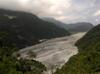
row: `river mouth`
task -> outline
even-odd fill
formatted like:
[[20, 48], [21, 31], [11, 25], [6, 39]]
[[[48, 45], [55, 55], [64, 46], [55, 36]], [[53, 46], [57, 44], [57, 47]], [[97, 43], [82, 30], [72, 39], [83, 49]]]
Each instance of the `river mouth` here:
[[56, 69], [57, 68], [61, 68], [69, 59], [71, 57], [74, 55], [76, 55], [78, 52], [78, 50], [76, 46], [74, 45], [76, 42], [78, 40], [83, 36], [86, 34], [82, 32], [83, 33], [78, 33], [73, 35], [59, 38], [52, 39], [47, 41], [40, 44], [38, 44], [34, 46], [28, 47], [19, 51], [19, 52], [21, 55], [21, 57], [27, 59], [28, 57], [28, 59], [30, 58], [27, 53], [29, 52], [27, 51], [31, 51], [30, 50], [35, 52], [37, 55], [38, 56], [34, 59], [41, 62], [47, 67], [47, 71], [43, 74], [52, 74], [52, 71], [53, 73]]

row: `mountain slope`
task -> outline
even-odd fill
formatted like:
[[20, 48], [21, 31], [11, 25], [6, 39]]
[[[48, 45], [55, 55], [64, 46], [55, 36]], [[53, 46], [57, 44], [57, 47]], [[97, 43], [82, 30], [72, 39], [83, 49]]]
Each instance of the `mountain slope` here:
[[57, 37], [61, 37], [64, 36], [69, 35], [68, 31], [66, 31], [66, 30], [59, 27], [54, 24], [47, 22], [44, 21], [40, 19], [36, 16], [32, 14], [24, 12], [11, 11], [7, 10], [2, 10], [1, 8], [0, 13], [0, 31], [8, 32], [9, 33], [9, 37], [13, 43], [15, 43], [16, 46], [20, 48], [21, 48], [31, 45], [35, 44], [39, 42], [39, 40], [44, 39], [49, 39]]
[[48, 18], [44, 17], [46, 18], [42, 18], [43, 20], [56, 24], [56, 25], [61, 27], [67, 30], [68, 28], [67, 24], [64, 23], [53, 18]]
[[43, 71], [47, 70], [46, 69], [46, 67], [41, 63], [37, 61], [31, 59], [29, 60], [23, 59], [19, 59], [17, 58], [21, 55], [14, 56], [12, 55], [16, 50], [17, 52], [17, 47], [14, 46], [12, 42], [8, 39], [8, 34], [5, 32], [0, 32], [0, 74], [43, 74]]
[[70, 32], [74, 33], [81, 32], [86, 32], [90, 30], [90, 29], [94, 27], [91, 23], [83, 22], [76, 23], [70, 24], [66, 24], [55, 19], [51, 18], [43, 18], [43, 20], [51, 22], [57, 25], [58, 26], [59, 26], [69, 31]]
[[99, 74], [100, 72], [100, 25], [97, 26], [91, 30], [81, 39], [76, 43], [76, 46], [78, 46], [80, 52], [75, 56], [72, 57], [69, 62], [65, 64], [62, 68], [63, 69], [58, 69], [55, 74], [82, 74], [80, 73], [87, 74]]

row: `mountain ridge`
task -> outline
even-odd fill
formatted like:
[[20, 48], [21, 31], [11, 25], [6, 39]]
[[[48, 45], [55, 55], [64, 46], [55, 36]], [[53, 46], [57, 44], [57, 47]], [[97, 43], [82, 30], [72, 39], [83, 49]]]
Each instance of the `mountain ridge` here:
[[66, 30], [56, 26], [55, 24], [48, 22], [42, 20], [35, 15], [30, 13], [24, 12], [14, 11], [6, 10], [2, 10], [1, 8], [0, 13], [0, 31], [5, 31], [9, 32], [11, 36], [10, 36], [12, 41], [19, 47], [23, 48], [24, 47], [35, 44], [39, 43], [39, 40], [44, 39], [50, 39], [52, 38], [65, 36], [71, 34]]
[[53, 18], [44, 17], [43, 19], [42, 17], [43, 20], [51, 22], [57, 25], [58, 26], [59, 26], [67, 30], [72, 33], [83, 32], [87, 32], [94, 27], [93, 24], [92, 24], [88, 22], [80, 22], [67, 24], [57, 20]]

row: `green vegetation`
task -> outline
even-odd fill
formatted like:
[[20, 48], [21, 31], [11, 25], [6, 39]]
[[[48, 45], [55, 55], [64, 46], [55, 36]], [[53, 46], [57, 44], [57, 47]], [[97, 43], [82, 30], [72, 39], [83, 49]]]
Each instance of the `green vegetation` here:
[[42, 74], [44, 70], [45, 72], [46, 68], [46, 67], [39, 62], [34, 60], [19, 59], [18, 61], [17, 57], [12, 56], [13, 52], [14, 52], [18, 49], [14, 47], [16, 46], [8, 39], [8, 34], [4, 32], [0, 32], [0, 74]]
[[71, 58], [68, 62], [68, 63], [65, 64], [62, 68], [63, 69], [57, 69], [56, 73], [53, 74], [100, 74], [100, 25], [99, 25], [97, 26], [91, 30], [81, 39], [77, 41], [76, 45], [79, 49], [79, 54], [76, 55]]

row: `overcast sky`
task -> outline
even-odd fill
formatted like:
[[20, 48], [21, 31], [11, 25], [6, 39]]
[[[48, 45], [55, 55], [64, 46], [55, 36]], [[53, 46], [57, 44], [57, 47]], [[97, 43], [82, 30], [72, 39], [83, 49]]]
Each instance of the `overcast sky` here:
[[100, 23], [100, 0], [0, 0], [0, 8], [4, 8], [8, 9], [17, 10], [25, 11], [33, 13], [41, 17], [53, 17], [58, 20], [62, 21], [66, 23], [81, 22], [90, 22], [94, 24]]

